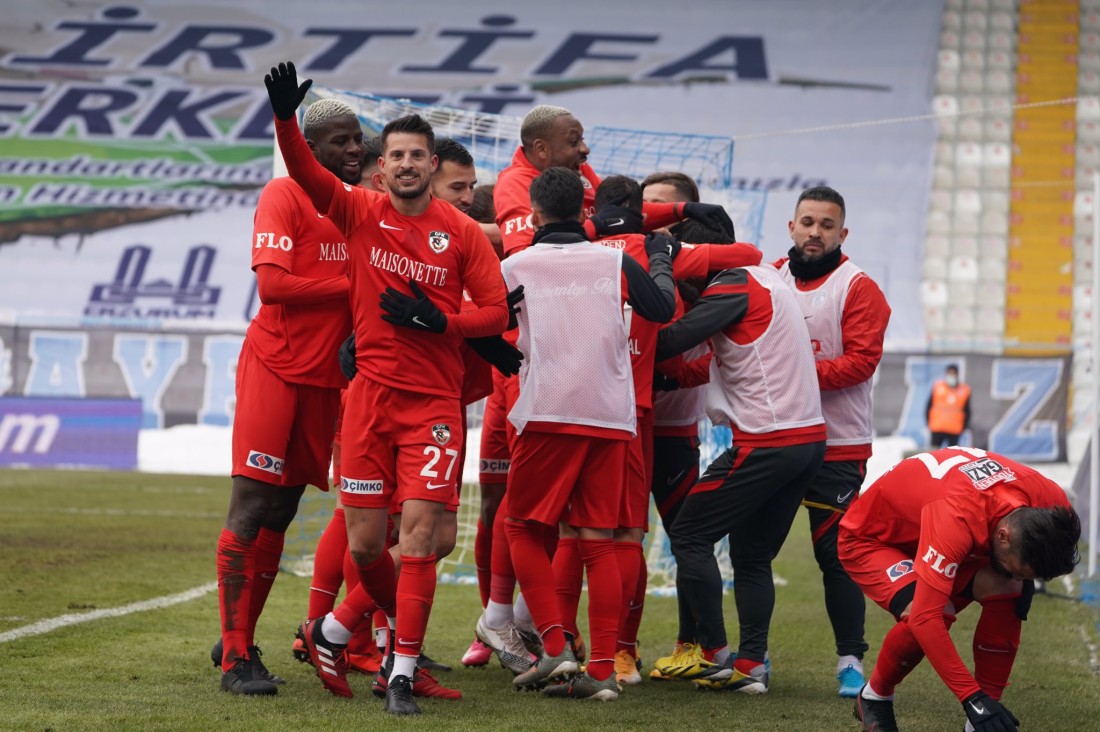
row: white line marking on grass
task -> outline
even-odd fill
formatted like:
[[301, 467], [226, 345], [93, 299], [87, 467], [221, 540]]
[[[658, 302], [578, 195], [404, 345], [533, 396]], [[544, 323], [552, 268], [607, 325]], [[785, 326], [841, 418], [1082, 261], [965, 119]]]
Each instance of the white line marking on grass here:
[[82, 613], [67, 614], [10, 630], [0, 634], [0, 644], [28, 637], [47, 633], [60, 628], [105, 618], [120, 617], [139, 612], [164, 608], [196, 599], [217, 590], [217, 582], [211, 582], [177, 594], [164, 596], [117, 607]]
[[1079, 630], [1084, 644], [1089, 654], [1089, 667], [1094, 675], [1100, 675], [1100, 650], [1097, 645], [1092, 639], [1085, 625], [1079, 625]]
[[59, 514], [93, 516], [142, 517], [184, 519], [220, 519], [224, 514], [212, 512], [192, 512], [167, 510], [133, 509], [89, 508], [61, 507], [5, 507], [5, 511], [13, 513], [28, 514]]

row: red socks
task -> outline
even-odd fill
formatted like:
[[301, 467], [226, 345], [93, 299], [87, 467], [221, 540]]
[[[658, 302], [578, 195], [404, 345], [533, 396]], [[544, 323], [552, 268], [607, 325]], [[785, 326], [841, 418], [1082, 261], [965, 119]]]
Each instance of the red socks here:
[[589, 597], [588, 610], [590, 645], [589, 660], [586, 671], [589, 675], [598, 680], [605, 680], [614, 672], [615, 644], [622, 593], [621, 579], [613, 541], [609, 539], [578, 539], [577, 544], [588, 578]]
[[317, 544], [307, 612], [307, 618], [312, 619], [322, 617], [333, 609], [341, 585], [344, 579], [343, 564], [348, 544], [343, 507], [337, 507], [330, 521], [323, 532]]
[[342, 603], [333, 610], [333, 617], [342, 625], [354, 634], [359, 629], [365, 627], [369, 629], [369, 625], [363, 625], [369, 622], [372, 614], [377, 610], [377, 606], [361, 583], [348, 592]]
[[896, 687], [924, 658], [924, 653], [912, 632], [906, 617], [894, 625], [885, 637], [869, 682], [875, 693], [885, 697], [893, 695]]
[[976, 680], [984, 692], [996, 700], [1000, 700], [1009, 678], [1019, 645], [1021, 634], [1021, 622], [1015, 611], [1015, 603], [1018, 595], [1002, 595], [989, 598], [982, 602], [981, 614], [976, 627], [973, 642], [974, 674]]
[[254, 564], [254, 542], [247, 541], [223, 528], [219, 536], [216, 553], [216, 564], [223, 645], [222, 669], [227, 670], [233, 666], [237, 659], [247, 658], [250, 606], [250, 578]]
[[[545, 526], [534, 522], [520, 522], [508, 520], [498, 513], [497, 525], [503, 524], [514, 565], [514, 570], [536, 627], [541, 634], [545, 651], [548, 656], [555, 656], [563, 653], [565, 642], [555, 589], [555, 582], [550, 561], [545, 552]], [[511, 594], [505, 602], [511, 603]], [[494, 580], [494, 595], [497, 588]]]
[[507, 524], [512, 523], [506, 520], [508, 495], [506, 492], [493, 525], [491, 559], [491, 569], [490, 600], [502, 604], [512, 605], [516, 581], [516, 575], [513, 563], [509, 534], [506, 530]]
[[398, 579], [396, 596], [397, 610], [396, 638], [393, 644], [395, 653], [415, 657], [419, 656], [434, 597], [436, 585], [436, 556], [433, 554], [426, 557], [401, 556], [402, 568]]
[[478, 585], [482, 607], [486, 607], [490, 598], [491, 576], [491, 563], [493, 536], [493, 526], [486, 526], [480, 518], [477, 524], [474, 546], [474, 558]]
[[249, 608], [248, 645], [254, 645], [254, 633], [257, 622], [272, 587], [277, 577], [285, 538], [284, 534], [261, 528], [254, 544], [254, 561], [251, 575]]
[[361, 582], [366, 592], [373, 598], [379, 609], [386, 611], [387, 615], [393, 615], [396, 611], [397, 575], [395, 563], [389, 551], [383, 551], [373, 563], [358, 568]]
[[574, 537], [561, 537], [558, 541], [552, 564], [555, 581], [557, 598], [560, 615], [565, 630], [576, 637], [579, 633], [577, 622], [578, 609], [582, 588], [584, 567], [578, 548], [578, 540]]
[[619, 616], [616, 650], [626, 650], [637, 657], [637, 636], [643, 608], [647, 578], [643, 548], [640, 543], [635, 542], [615, 541], [615, 552], [621, 578], [622, 603]]

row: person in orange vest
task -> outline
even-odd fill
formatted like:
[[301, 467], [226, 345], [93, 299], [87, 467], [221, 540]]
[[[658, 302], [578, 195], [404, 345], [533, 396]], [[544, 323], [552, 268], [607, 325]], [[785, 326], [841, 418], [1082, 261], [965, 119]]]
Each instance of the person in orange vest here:
[[967, 384], [960, 382], [957, 365], [951, 364], [946, 367], [944, 378], [934, 383], [926, 408], [926, 416], [930, 437], [930, 450], [959, 444], [960, 435], [968, 428], [970, 420], [970, 388]]

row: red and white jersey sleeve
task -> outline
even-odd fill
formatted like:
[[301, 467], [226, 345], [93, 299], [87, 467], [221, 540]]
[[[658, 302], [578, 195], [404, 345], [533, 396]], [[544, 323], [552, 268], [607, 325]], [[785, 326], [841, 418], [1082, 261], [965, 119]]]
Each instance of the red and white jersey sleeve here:
[[[248, 330], [248, 337], [253, 348], [268, 369], [290, 382], [330, 387], [346, 387], [346, 380], [340, 372], [335, 352], [351, 330], [351, 311], [348, 299], [330, 299], [314, 303], [262, 304]], [[256, 209], [251, 249], [253, 270], [262, 265], [273, 265], [296, 277], [317, 280], [346, 277], [348, 272], [348, 256], [345, 237], [330, 219], [318, 213], [305, 193], [292, 179], [283, 177], [271, 180], [262, 192]]]

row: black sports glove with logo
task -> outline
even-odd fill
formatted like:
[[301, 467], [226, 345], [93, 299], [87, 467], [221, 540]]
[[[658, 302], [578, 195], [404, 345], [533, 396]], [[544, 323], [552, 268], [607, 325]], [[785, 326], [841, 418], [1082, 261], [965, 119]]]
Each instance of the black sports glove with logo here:
[[524, 287], [522, 284], [507, 293], [507, 303], [509, 310], [509, 320], [507, 328], [509, 330], [515, 329], [518, 325], [518, 315], [521, 311], [519, 304], [524, 298]]
[[344, 376], [350, 381], [354, 378], [357, 372], [355, 336], [353, 332], [341, 345], [338, 350], [338, 357], [340, 369]]
[[507, 341], [500, 335], [486, 337], [465, 339], [477, 355], [489, 363], [505, 376], [512, 376], [519, 373], [520, 368], [523, 358], [522, 352]]
[[1015, 732], [1019, 726], [1019, 720], [1004, 706], [983, 692], [977, 692], [963, 701], [962, 705], [975, 732]]
[[287, 62], [271, 68], [269, 74], [265, 75], [264, 79], [273, 113], [279, 120], [288, 120], [292, 118], [305, 97], [306, 93], [312, 84], [312, 79], [307, 79], [299, 85], [297, 81], [296, 69], [292, 62]]
[[598, 238], [604, 238], [617, 235], [632, 233], [641, 233], [644, 229], [644, 218], [641, 212], [630, 209], [622, 205], [627, 200], [627, 196], [622, 196], [611, 201], [601, 208], [599, 212], [590, 217]]
[[725, 209], [721, 205], [693, 202], [683, 203], [682, 211], [683, 217], [695, 220], [712, 229], [720, 231], [726, 234], [732, 239], [736, 240], [733, 223]]
[[441, 312], [421, 289], [415, 280], [410, 280], [409, 285], [412, 292], [411, 296], [389, 287], [381, 294], [380, 307], [387, 313], [380, 317], [387, 322], [399, 326], [436, 333], [443, 333], [447, 326], [447, 319], [445, 314]]
[[663, 253], [668, 255], [670, 260], [675, 259], [682, 247], [681, 243], [675, 239], [666, 235], [655, 232], [649, 232], [645, 238], [645, 249], [649, 257]]
[[1031, 608], [1033, 597], [1036, 591], [1036, 585], [1034, 579], [1023, 580], [1023, 585], [1021, 595], [1017, 600], [1015, 604], [1015, 611], [1018, 618], [1022, 621], [1026, 621]]

